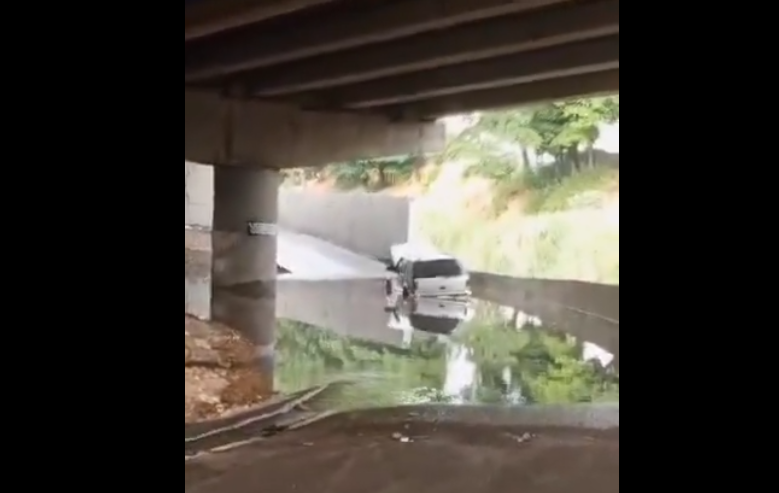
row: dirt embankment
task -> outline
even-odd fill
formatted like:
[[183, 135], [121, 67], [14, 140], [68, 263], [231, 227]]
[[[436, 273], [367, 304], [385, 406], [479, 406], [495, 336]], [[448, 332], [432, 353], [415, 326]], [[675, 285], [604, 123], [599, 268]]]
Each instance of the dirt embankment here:
[[240, 411], [269, 397], [271, 387], [263, 376], [258, 374], [252, 367], [253, 347], [234, 332], [225, 327], [200, 321], [185, 314], [185, 424], [221, 416], [236, 411]]

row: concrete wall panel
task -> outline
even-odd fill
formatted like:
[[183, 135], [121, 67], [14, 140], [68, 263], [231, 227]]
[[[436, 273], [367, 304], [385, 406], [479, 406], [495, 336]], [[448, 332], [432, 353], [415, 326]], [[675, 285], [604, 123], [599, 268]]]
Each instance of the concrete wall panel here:
[[210, 228], [212, 224], [213, 210], [213, 195], [214, 179], [213, 168], [206, 166], [185, 162], [185, 225], [191, 225], [206, 228]]
[[280, 226], [291, 230], [320, 238], [360, 254], [388, 260], [392, 244], [408, 242], [411, 228], [411, 206], [410, 199], [369, 193], [318, 193], [309, 191], [283, 190], [280, 196]]

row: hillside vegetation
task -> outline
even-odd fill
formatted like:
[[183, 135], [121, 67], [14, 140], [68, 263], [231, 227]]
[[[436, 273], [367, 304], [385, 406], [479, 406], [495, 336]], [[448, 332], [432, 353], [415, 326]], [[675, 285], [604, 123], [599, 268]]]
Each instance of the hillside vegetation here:
[[291, 170], [286, 179], [290, 185], [314, 185], [347, 190], [360, 189], [384, 193], [410, 195], [416, 198], [414, 212], [415, 234], [464, 259], [472, 268], [513, 275], [576, 279], [619, 283], [619, 158], [596, 150], [602, 126], [620, 120], [620, 98], [596, 98], [515, 110], [472, 115], [450, 123], [450, 127], [461, 127], [453, 131], [447, 149], [433, 160], [413, 156], [333, 164], [321, 170]]
[[[427, 193], [416, 200], [414, 209], [416, 233], [446, 251], [458, 255], [473, 269], [518, 276], [575, 279], [614, 283], [619, 283], [619, 170], [592, 170], [562, 181], [560, 186], [519, 196], [497, 213], [488, 193], [496, 187], [488, 182], [464, 178], [462, 169], [453, 166], [444, 171]], [[525, 205], [536, 199], [534, 193], [555, 206], [550, 211], [528, 213]]]

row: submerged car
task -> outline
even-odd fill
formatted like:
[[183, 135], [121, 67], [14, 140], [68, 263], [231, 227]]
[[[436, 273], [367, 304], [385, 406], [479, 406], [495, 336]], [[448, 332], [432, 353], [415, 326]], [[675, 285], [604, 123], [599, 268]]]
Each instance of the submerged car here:
[[392, 263], [391, 269], [398, 274], [403, 291], [405, 297], [448, 297], [452, 298], [467, 297], [471, 295], [469, 287], [470, 277], [464, 265], [456, 258], [442, 253], [425, 245], [407, 243], [391, 247]]

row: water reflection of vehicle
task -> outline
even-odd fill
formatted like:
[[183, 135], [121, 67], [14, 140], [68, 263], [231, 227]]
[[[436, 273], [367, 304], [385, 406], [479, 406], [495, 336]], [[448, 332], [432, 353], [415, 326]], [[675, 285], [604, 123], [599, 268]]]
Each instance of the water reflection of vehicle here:
[[470, 278], [465, 267], [458, 259], [441, 253], [430, 247], [418, 244], [407, 243], [393, 246], [391, 250], [392, 256], [392, 269], [398, 273], [405, 296], [426, 297], [467, 297], [471, 294], [468, 286]]
[[394, 297], [390, 296], [388, 300], [387, 311], [390, 315], [388, 326], [393, 329], [409, 332], [413, 330], [443, 336], [449, 336], [461, 325], [470, 318], [472, 314], [469, 302], [461, 299], [457, 300], [440, 298], [419, 298], [398, 296]]

